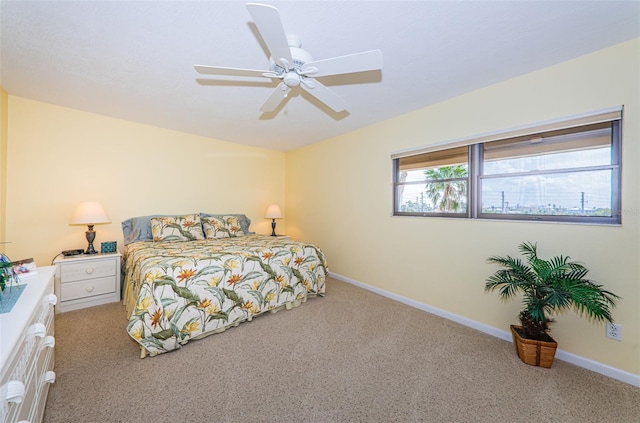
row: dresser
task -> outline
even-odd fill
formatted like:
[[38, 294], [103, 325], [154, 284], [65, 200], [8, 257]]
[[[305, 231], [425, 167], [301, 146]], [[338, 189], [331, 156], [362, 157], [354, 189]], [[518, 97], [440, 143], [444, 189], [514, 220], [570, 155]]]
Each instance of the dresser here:
[[24, 289], [11, 311], [0, 315], [0, 422], [5, 423], [22, 422], [41, 423], [50, 384], [55, 383], [54, 360], [54, 306], [57, 300], [54, 290], [54, 266], [38, 267], [38, 274], [21, 279], [20, 289]]
[[60, 302], [56, 308], [57, 313], [113, 302], [120, 301], [120, 266], [121, 254], [117, 253], [104, 254], [82, 255], [60, 258], [53, 261], [56, 266], [55, 279], [55, 290]]

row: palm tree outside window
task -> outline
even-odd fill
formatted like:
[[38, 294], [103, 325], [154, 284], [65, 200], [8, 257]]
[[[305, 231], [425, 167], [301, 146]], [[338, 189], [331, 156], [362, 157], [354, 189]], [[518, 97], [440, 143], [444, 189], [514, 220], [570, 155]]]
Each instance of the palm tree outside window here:
[[457, 213], [466, 211], [467, 180], [468, 174], [467, 167], [462, 165], [448, 166], [425, 170], [424, 173], [429, 182], [426, 186], [426, 194], [435, 210], [445, 213]]

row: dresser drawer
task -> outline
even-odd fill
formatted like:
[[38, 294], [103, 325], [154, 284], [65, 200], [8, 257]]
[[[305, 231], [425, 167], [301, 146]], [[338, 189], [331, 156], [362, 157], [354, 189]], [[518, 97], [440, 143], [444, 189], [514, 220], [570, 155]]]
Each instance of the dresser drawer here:
[[17, 421], [20, 422], [25, 421], [29, 421], [30, 416], [33, 408], [32, 408], [36, 400], [37, 382], [36, 367], [34, 362], [28, 371], [27, 378], [25, 382], [25, 386], [26, 388], [24, 398], [21, 404], [18, 414]]
[[61, 301], [66, 301], [98, 295], [112, 293], [116, 292], [116, 279], [114, 276], [105, 278], [86, 280], [79, 282], [63, 283], [61, 286]]
[[86, 261], [74, 263], [70, 263], [62, 265], [60, 270], [61, 280], [63, 284], [70, 282], [92, 279], [103, 278], [107, 276], [114, 276], [116, 273], [116, 264], [115, 260], [97, 260], [93, 261]]

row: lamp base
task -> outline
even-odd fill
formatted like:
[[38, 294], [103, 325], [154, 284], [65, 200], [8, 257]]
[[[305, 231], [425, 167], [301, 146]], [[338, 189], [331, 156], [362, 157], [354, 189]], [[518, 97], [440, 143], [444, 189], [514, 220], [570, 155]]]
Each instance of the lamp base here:
[[277, 236], [275, 230], [276, 226], [276, 222], [275, 219], [276, 218], [272, 219], [272, 232], [271, 236]]
[[88, 225], [88, 229], [86, 232], [86, 238], [88, 242], [88, 246], [84, 254], [86, 255], [97, 254], [97, 253], [94, 248], [93, 243], [95, 239], [95, 232], [93, 229], [93, 225]]

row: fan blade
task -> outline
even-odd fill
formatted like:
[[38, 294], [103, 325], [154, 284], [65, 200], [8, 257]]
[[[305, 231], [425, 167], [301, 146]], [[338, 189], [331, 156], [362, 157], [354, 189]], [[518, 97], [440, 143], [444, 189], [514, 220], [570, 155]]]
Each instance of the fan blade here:
[[[305, 63], [301, 69], [301, 73], [318, 77], [376, 70], [382, 69], [383, 63], [383, 56], [380, 50], [369, 51], [331, 58]], [[314, 73], [312, 68], [317, 68], [317, 72]]]
[[259, 32], [271, 54], [274, 61], [279, 65], [284, 67], [280, 59], [284, 57], [290, 64], [294, 64], [284, 28], [281, 21], [278, 9], [273, 6], [255, 3], [248, 3], [247, 8], [253, 19]]
[[201, 74], [214, 75], [243, 76], [241, 77], [265, 77], [264, 73], [269, 71], [261, 70], [257, 70], [234, 68], [222, 67], [210, 66], [198, 65], [193, 66], [197, 72]]
[[289, 89], [282, 81], [274, 90], [262, 106], [261, 105], [260, 111], [265, 112], [271, 112], [275, 110], [279, 105], [286, 98], [287, 90]]
[[340, 112], [346, 109], [346, 105], [341, 97], [334, 93], [334, 92], [318, 81], [312, 78], [307, 78], [305, 79], [313, 84], [308, 84], [304, 83], [300, 84], [300, 87], [335, 111]]

